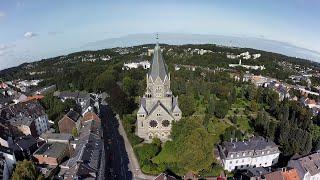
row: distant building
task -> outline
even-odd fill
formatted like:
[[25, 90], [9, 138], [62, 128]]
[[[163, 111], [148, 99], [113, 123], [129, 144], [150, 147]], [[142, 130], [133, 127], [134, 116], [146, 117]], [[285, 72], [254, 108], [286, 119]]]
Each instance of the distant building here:
[[223, 168], [228, 171], [231, 171], [239, 169], [245, 169], [259, 167], [268, 167], [273, 165], [277, 163], [280, 152], [277, 145], [273, 142], [269, 140], [259, 136], [251, 138], [247, 141], [238, 141], [224, 142], [222, 146], [218, 146], [221, 159], [223, 164]]
[[267, 69], [263, 66], [265, 65], [260, 66], [256, 65], [243, 65], [241, 61], [241, 58], [239, 61], [239, 64], [229, 64], [229, 67], [233, 67], [231, 68], [236, 67], [242, 67], [248, 69], [258, 70], [262, 70]]
[[178, 105], [178, 98], [173, 95], [170, 89], [170, 75], [168, 71], [167, 66], [164, 61], [162, 55], [160, 46], [157, 44], [154, 50], [152, 63], [151, 68], [147, 76], [147, 85], [145, 93], [141, 99], [140, 103], [140, 107], [137, 113], [137, 122], [136, 134], [147, 142], [151, 142], [153, 138], [157, 137], [162, 141], [168, 140], [171, 132], [172, 122], [181, 120], [182, 113]]
[[300, 179], [305, 180], [316, 180], [320, 179], [320, 152], [318, 152], [311, 154], [297, 159], [293, 159], [289, 161], [287, 166], [293, 168], [297, 169]]
[[140, 62], [124, 63], [124, 66], [123, 64], [122, 70], [136, 69], [140, 67], [143, 67], [143, 69], [149, 69], [150, 67], [150, 62], [148, 61], [142, 61]]
[[75, 111], [74, 110], [70, 110], [63, 118], [59, 120], [58, 124], [60, 133], [67, 133], [71, 134], [73, 128], [79, 129], [81, 125], [81, 120], [80, 122], [81, 116], [81, 115]]

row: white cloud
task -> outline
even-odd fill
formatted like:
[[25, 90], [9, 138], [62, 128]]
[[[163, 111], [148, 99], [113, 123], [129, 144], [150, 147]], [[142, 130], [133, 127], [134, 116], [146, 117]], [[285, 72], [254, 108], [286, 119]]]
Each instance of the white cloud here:
[[14, 49], [15, 45], [11, 44], [0, 44], [0, 56], [1, 56], [11, 51], [13, 47]]
[[2, 11], [0, 11], [0, 18], [3, 17], [7, 16], [6, 15], [6, 13]]
[[32, 32], [26, 32], [24, 35], [25, 38], [31, 38], [36, 36], [38, 35]]

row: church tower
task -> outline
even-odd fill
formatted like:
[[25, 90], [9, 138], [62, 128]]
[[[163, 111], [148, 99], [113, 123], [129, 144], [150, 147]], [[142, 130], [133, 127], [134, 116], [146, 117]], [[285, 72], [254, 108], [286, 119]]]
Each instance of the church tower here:
[[169, 139], [170, 131], [171, 133], [172, 122], [180, 120], [182, 113], [178, 105], [178, 97], [173, 96], [172, 92], [170, 88], [170, 74], [168, 71], [167, 65], [165, 64], [159, 44], [157, 43], [154, 49], [153, 57], [151, 67], [149, 71], [146, 76], [147, 86], [146, 91], [141, 99], [140, 107], [137, 113], [137, 123], [136, 134], [147, 142], [151, 142], [153, 138], [158, 138], [162, 141], [165, 141]]

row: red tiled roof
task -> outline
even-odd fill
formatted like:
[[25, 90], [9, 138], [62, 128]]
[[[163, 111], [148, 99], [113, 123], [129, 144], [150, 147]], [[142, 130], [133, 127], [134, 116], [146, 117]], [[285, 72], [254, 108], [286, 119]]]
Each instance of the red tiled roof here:
[[89, 112], [85, 113], [82, 119], [82, 121], [87, 121], [92, 120], [99, 121], [100, 123], [101, 119], [93, 112]]
[[291, 170], [284, 171], [283, 170], [282, 175], [284, 179], [285, 180], [300, 180], [300, 178], [296, 169], [289, 169]]

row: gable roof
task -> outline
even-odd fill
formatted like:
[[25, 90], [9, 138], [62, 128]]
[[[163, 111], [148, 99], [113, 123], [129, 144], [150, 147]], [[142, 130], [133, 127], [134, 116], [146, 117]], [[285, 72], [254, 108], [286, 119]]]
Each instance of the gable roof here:
[[75, 122], [77, 122], [79, 120], [80, 116], [80, 114], [73, 110], [70, 110], [66, 115], [66, 116]]
[[301, 179], [302, 178], [303, 178], [306, 173], [309, 172], [311, 176], [313, 176], [317, 174], [320, 174], [320, 152], [316, 152], [316, 153], [311, 154], [298, 159], [292, 160], [289, 161], [288, 166], [289, 167], [296, 168]]
[[28, 136], [23, 136], [16, 139], [15, 138], [15, 143], [16, 147], [20, 149], [20, 150], [24, 150], [28, 149], [34, 145], [38, 143], [37, 142], [36, 139], [32, 136], [30, 135], [26, 135]]
[[164, 80], [168, 73], [167, 66], [164, 61], [163, 58], [162, 54], [161, 49], [158, 43], [157, 43], [154, 49], [154, 52], [151, 67], [149, 72], [149, 76], [155, 81], [157, 78], [158, 77], [162, 80]]
[[296, 169], [294, 167], [293, 169], [285, 170], [287, 171], [282, 171], [282, 176], [283, 176], [285, 180], [300, 180], [300, 178]]
[[174, 119], [171, 114], [169, 111], [168, 113], [168, 111], [164, 105], [159, 101], [153, 106], [154, 107], [150, 110], [149, 115], [151, 115], [156, 109], [161, 108], [171, 117]]
[[85, 113], [82, 119], [82, 121], [87, 121], [92, 120], [99, 121], [100, 123], [101, 120], [98, 116], [98, 115], [93, 112], [88, 111], [90, 112]]

